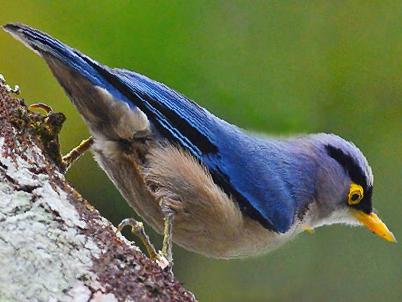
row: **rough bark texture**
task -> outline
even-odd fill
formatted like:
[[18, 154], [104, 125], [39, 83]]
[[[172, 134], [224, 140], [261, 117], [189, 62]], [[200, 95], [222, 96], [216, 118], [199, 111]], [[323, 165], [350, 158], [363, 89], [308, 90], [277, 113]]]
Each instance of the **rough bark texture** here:
[[114, 227], [105, 219], [67, 183], [58, 165], [57, 137], [51, 135], [63, 121], [62, 115], [55, 115], [56, 121], [53, 125], [50, 120], [39, 114], [28, 111], [22, 100], [8, 94], [4, 85], [0, 84], [0, 301], [195, 301], [194, 296], [183, 288], [179, 282], [169, 273], [160, 269], [158, 265], [144, 256], [136, 247], [131, 245], [120, 236], [116, 236]]

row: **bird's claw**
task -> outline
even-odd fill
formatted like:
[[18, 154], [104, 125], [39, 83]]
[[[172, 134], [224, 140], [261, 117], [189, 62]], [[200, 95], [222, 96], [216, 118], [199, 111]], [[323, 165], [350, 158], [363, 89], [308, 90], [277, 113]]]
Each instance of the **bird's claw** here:
[[163, 255], [161, 251], [159, 251], [159, 252], [156, 259], [155, 260], [158, 265], [158, 266], [164, 270], [170, 270], [168, 271], [172, 272], [173, 263], [168, 261], [168, 259]]
[[145, 247], [147, 254], [149, 258], [157, 263], [163, 270], [167, 269], [171, 270], [172, 266], [172, 262], [168, 260], [168, 258], [165, 254], [163, 250], [157, 252], [154, 246], [151, 242], [149, 236], [146, 234], [143, 223], [136, 220], [132, 218], [127, 218], [120, 223], [117, 228], [116, 233], [120, 233], [126, 226], [130, 226], [132, 234], [133, 234], [140, 239], [142, 243]]
[[59, 134], [62, 128], [64, 122], [66, 118], [63, 113], [54, 112], [50, 106], [43, 103], [35, 103], [28, 106], [29, 111], [38, 110], [45, 114], [39, 120], [37, 126], [38, 133], [41, 139], [44, 146], [45, 150], [48, 155], [56, 164], [60, 169], [61, 171], [65, 171], [63, 163], [60, 149], [59, 138]]
[[155, 248], [151, 242], [148, 235], [146, 234], [143, 223], [136, 220], [132, 218], [127, 218], [122, 221], [118, 226], [116, 232], [119, 233], [127, 226], [131, 226], [131, 233], [138, 237], [144, 245], [147, 251], [148, 256], [153, 260], [157, 259], [158, 253], [157, 253]]
[[53, 112], [53, 111], [52, 107], [46, 104], [42, 103], [35, 103], [28, 106], [29, 110], [39, 110], [45, 113], [45, 115], [48, 115]]
[[78, 146], [74, 148], [68, 153], [64, 156], [61, 154], [59, 141], [58, 136], [61, 130], [63, 124], [65, 120], [64, 114], [53, 111], [52, 107], [46, 104], [42, 103], [35, 103], [28, 106], [31, 111], [34, 110], [38, 110], [45, 114], [42, 127], [41, 135], [45, 145], [50, 152], [49, 153], [53, 159], [61, 169], [65, 173], [77, 159], [78, 160], [92, 145], [93, 143], [93, 138], [91, 137], [82, 141]]

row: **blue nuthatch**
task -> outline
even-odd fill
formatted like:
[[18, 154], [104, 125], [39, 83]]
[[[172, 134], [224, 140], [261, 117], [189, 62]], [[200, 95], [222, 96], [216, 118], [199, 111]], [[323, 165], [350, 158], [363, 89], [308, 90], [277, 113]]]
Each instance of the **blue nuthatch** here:
[[364, 225], [373, 232], [389, 241], [396, 241], [393, 235], [379, 218], [372, 206], [373, 178], [371, 169], [365, 157], [355, 145], [335, 135], [323, 133], [278, 139], [256, 136], [220, 119], [187, 98], [164, 85], [137, 73], [122, 69], [110, 68], [97, 62], [42, 32], [24, 25], [8, 24], [3, 28], [44, 58], [53, 73], [87, 124], [94, 139], [92, 150], [97, 161], [133, 209], [150, 225], [157, 231], [165, 233], [163, 254], [171, 261], [171, 240], [189, 250], [212, 257], [221, 258], [235, 258], [255, 255], [271, 250], [306, 230], [336, 223], [355, 225]]

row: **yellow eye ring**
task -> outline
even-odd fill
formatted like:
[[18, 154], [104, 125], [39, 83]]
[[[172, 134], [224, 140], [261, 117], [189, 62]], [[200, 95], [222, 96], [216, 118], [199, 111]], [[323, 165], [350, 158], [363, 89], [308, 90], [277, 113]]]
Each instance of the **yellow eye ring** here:
[[351, 205], [355, 205], [359, 204], [361, 200], [362, 200], [364, 195], [363, 193], [363, 189], [361, 186], [354, 183], [352, 183], [350, 187], [349, 193], [348, 196], [348, 204]]

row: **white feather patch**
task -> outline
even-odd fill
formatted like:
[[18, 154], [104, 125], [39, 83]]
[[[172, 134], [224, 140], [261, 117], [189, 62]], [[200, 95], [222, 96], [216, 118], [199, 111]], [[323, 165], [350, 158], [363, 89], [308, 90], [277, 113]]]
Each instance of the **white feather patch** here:
[[101, 87], [97, 86], [95, 88], [97, 89], [103, 101], [107, 104], [111, 114], [115, 119], [116, 123], [112, 125], [115, 130], [117, 135], [121, 138], [126, 139], [131, 139], [136, 133], [140, 132], [142, 133], [150, 131], [150, 125], [149, 121], [144, 113], [140, 109], [136, 108], [130, 108], [128, 104], [116, 99], [105, 89]]

